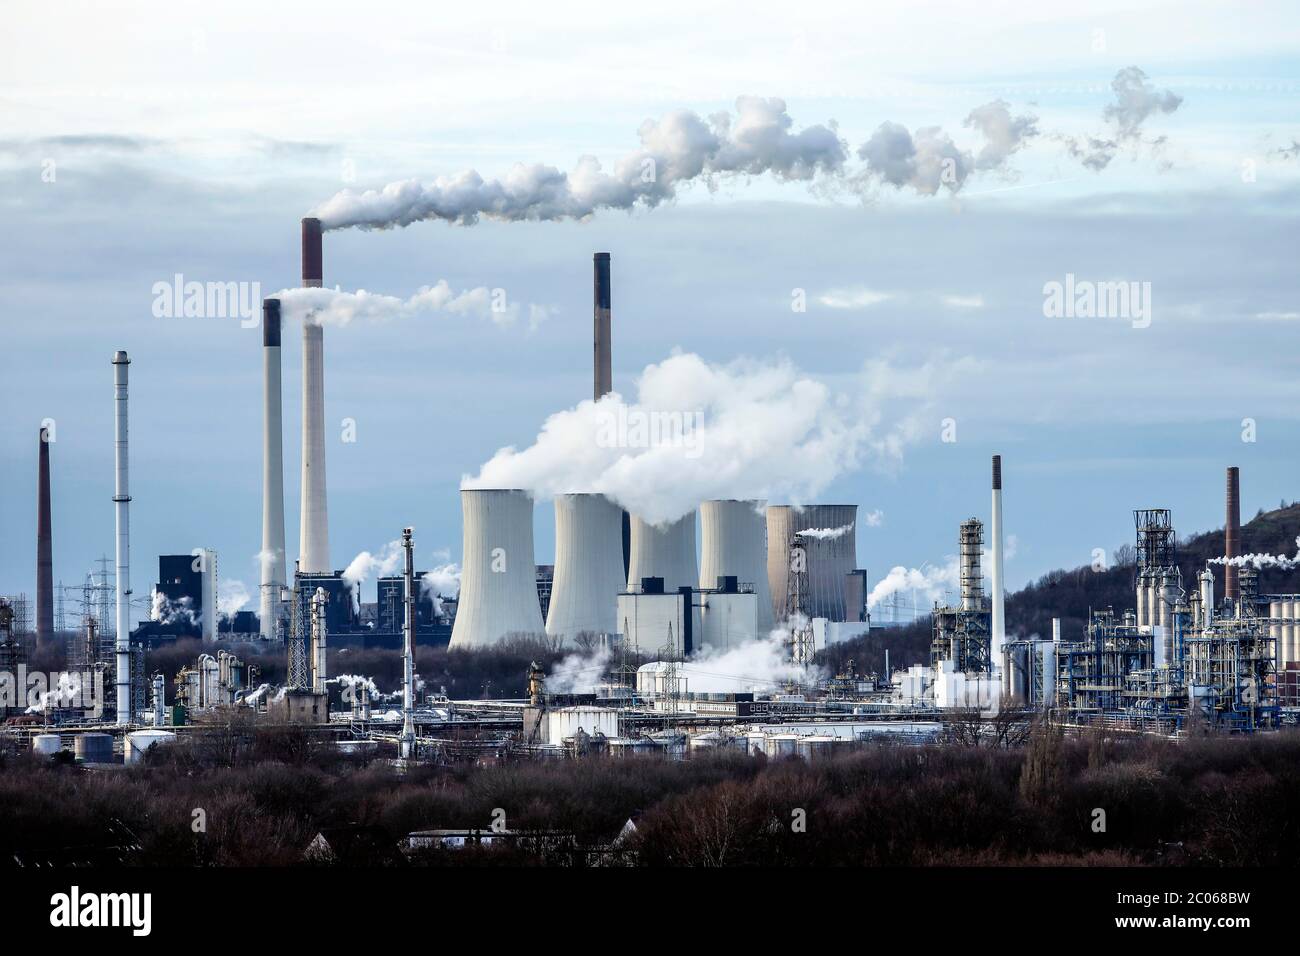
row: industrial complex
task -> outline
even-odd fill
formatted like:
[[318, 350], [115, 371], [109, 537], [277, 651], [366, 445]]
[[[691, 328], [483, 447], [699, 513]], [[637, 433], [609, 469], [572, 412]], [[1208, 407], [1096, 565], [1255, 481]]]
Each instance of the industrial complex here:
[[[819, 650], [872, 633], [867, 573], [856, 555], [857, 504], [781, 504], [748, 498], [707, 500], [671, 521], [654, 523], [585, 488], [554, 496], [554, 564], [538, 565], [533, 548], [534, 496], [524, 488], [462, 488], [463, 544], [459, 588], [441, 587], [415, 566], [413, 529], [401, 530], [403, 572], [379, 575], [372, 599], [331, 561], [324, 423], [324, 328], [310, 318], [302, 323], [301, 541], [291, 566], [285, 542], [280, 300], [263, 302], [263, 520], [257, 612], [217, 613], [218, 555], [207, 547], [160, 557], [146, 621], [132, 627], [128, 354], [114, 353], [116, 551], [112, 568], [88, 579], [67, 650], [68, 673], [36, 700], [3, 700], [6, 735], [41, 754], [69, 751], [84, 763], [130, 761], [237, 712], [259, 721], [309, 726], [342, 749], [387, 752], [401, 761], [654, 754], [684, 756], [702, 748], [812, 757], [875, 740], [914, 742], [937, 739], [956, 721], [990, 734], [998, 723], [1049, 720], [1058, 725], [1176, 736], [1197, 725], [1237, 733], [1268, 731], [1296, 721], [1300, 657], [1300, 595], [1260, 593], [1257, 570], [1240, 555], [1239, 472], [1227, 469], [1225, 553], [1187, 581], [1179, 568], [1171, 513], [1159, 507], [1135, 510], [1132, 606], [1094, 608], [1083, 630], [1023, 638], [1006, 616], [1003, 519], [1004, 462], [993, 456], [988, 513], [957, 523], [959, 600], [933, 609], [929, 660], [891, 669], [871, 673], [825, 672], [816, 665]], [[525, 698], [456, 700], [435, 692], [416, 672], [417, 649], [432, 646], [467, 652], [538, 645], [573, 653], [558, 687], [537, 663], [528, 672]], [[55, 637], [49, 446], [42, 428], [39, 453], [36, 639]], [[594, 256], [594, 399], [611, 391], [611, 256]], [[335, 673], [339, 651], [370, 648], [402, 652], [401, 686], [384, 691], [366, 674]], [[0, 606], [0, 673], [20, 675], [28, 648], [25, 601], [6, 599]], [[201, 640], [203, 651], [171, 680], [150, 671], [149, 653], [184, 639]], [[302, 286], [320, 287], [323, 279], [321, 222], [302, 220]], [[745, 651], [777, 648], [779, 677], [745, 673]], [[263, 682], [259, 662], [271, 654], [284, 660], [284, 680]]]

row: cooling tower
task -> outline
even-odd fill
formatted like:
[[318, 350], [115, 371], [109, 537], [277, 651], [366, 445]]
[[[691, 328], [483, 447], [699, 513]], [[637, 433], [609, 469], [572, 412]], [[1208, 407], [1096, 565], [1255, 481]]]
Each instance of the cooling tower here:
[[546, 628], [547, 635], [573, 638], [582, 633], [617, 633], [616, 607], [618, 594], [624, 588], [622, 542], [622, 510], [600, 494], [564, 494], [555, 497], [555, 522], [556, 544], [554, 574]]
[[699, 580], [696, 550], [696, 526], [695, 513], [691, 512], [677, 520], [659, 528], [634, 515], [631, 520], [630, 557], [628, 580], [628, 589], [639, 589], [644, 577], [663, 577], [665, 591], [675, 591], [683, 587], [696, 588]]
[[259, 611], [261, 636], [268, 641], [277, 638], [276, 619], [280, 603], [280, 589], [287, 584], [284, 517], [281, 361], [281, 313], [279, 299], [266, 299], [263, 303], [264, 438], [263, 451], [263, 517]]
[[455, 648], [483, 648], [515, 635], [536, 636], [544, 633], [537, 588], [533, 543], [533, 501], [526, 491], [518, 490], [475, 490], [461, 490], [463, 518], [463, 549], [460, 594], [450, 647]]
[[[1240, 552], [1239, 468], [1230, 466], [1227, 470], [1226, 482], [1225, 558], [1230, 559], [1238, 556]], [[1225, 592], [1225, 599], [1235, 601], [1239, 596], [1239, 569], [1235, 564], [1227, 563], [1224, 570]]]
[[38, 527], [37, 550], [36, 636], [38, 641], [51, 639], [54, 632], [52, 558], [52, 532], [50, 486], [49, 435], [46, 428], [42, 427], [39, 432], [38, 443]]
[[821, 617], [838, 622], [846, 619], [845, 584], [847, 574], [857, 567], [856, 548], [856, 505], [813, 505], [800, 509], [786, 505], [767, 507], [767, 571], [774, 615], [777, 620], [786, 619], [787, 585], [791, 539], [799, 531], [820, 530], [828, 533], [821, 536], [803, 535], [807, 559], [807, 585], [804, 593], [803, 610], [808, 617]]
[[[325, 449], [323, 358], [323, 328], [315, 322], [303, 321], [302, 434], [300, 544], [299, 569], [304, 573], [326, 573], [330, 572]], [[322, 282], [322, 245], [320, 220], [305, 217], [302, 221], [302, 284], [306, 287], [320, 287]]]
[[717, 588], [719, 576], [735, 576], [742, 585], [752, 585], [757, 601], [759, 634], [767, 634], [775, 626], [766, 567], [767, 553], [767, 529], [764, 511], [766, 502], [759, 500], [710, 500], [702, 503], [699, 509], [702, 539], [700, 588]]

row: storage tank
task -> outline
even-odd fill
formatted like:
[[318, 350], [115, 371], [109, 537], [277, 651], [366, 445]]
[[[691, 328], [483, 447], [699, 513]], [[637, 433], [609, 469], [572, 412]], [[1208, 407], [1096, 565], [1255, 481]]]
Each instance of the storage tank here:
[[60, 734], [39, 734], [32, 737], [32, 749], [34, 753], [44, 756], [51, 756], [60, 752], [62, 745]]
[[76, 761], [80, 763], [108, 763], [113, 762], [114, 755], [112, 735], [101, 733], [86, 733], [75, 736], [74, 753]]
[[612, 634], [617, 632], [617, 595], [625, 586], [622, 546], [622, 511], [601, 494], [563, 494], [555, 497], [556, 552], [551, 596], [545, 631], [551, 637], [575, 637], [580, 634]]
[[536, 569], [533, 548], [533, 501], [526, 491], [515, 489], [462, 489], [463, 549], [460, 595], [450, 645], [452, 649], [489, 647], [510, 636], [539, 636], [545, 633], [537, 590]]
[[170, 731], [156, 730], [143, 730], [130, 733], [126, 735], [124, 746], [124, 761], [127, 765], [142, 762], [148, 750], [155, 746], [173, 744], [176, 739], [176, 734]]
[[642, 579], [648, 577], [663, 577], [665, 592], [672, 592], [684, 587], [697, 588], [699, 579], [696, 549], [696, 517], [693, 511], [672, 522], [662, 525], [653, 525], [637, 516], [631, 516], [630, 562], [627, 583], [629, 590], [639, 590]]
[[800, 532], [811, 532], [802, 535], [807, 559], [807, 583], [804, 600], [804, 612], [810, 617], [822, 617], [839, 622], [846, 620], [845, 582], [849, 573], [857, 567], [856, 544], [856, 505], [811, 505], [800, 509], [790, 505], [774, 505], [767, 508], [767, 571], [775, 620], [784, 620], [787, 600], [790, 552], [793, 537]]
[[699, 587], [707, 589], [716, 588], [720, 577], [735, 576], [742, 586], [751, 585], [756, 596], [758, 611], [758, 631], [760, 635], [767, 635], [774, 626], [771, 597], [766, 568], [767, 552], [767, 532], [764, 500], [706, 500], [699, 508], [702, 543]]

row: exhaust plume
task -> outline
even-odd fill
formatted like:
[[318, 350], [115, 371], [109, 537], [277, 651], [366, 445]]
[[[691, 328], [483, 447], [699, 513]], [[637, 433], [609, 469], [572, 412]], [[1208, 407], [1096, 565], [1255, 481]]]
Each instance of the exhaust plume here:
[[[817, 496], [832, 480], [869, 458], [888, 465], [900, 461], [903, 446], [918, 437], [935, 371], [928, 365], [900, 377], [878, 362], [867, 367], [851, 391], [838, 394], [784, 360], [768, 363], [747, 359], [712, 366], [695, 354], [679, 353], [646, 368], [638, 379], [636, 400], [626, 400], [617, 392], [549, 416], [530, 448], [504, 447], [473, 476], [463, 477], [462, 489], [517, 488], [544, 499], [566, 493], [599, 493], [653, 525], [667, 524], [694, 510], [701, 500], [716, 498], [808, 500]], [[890, 399], [907, 397], [907, 412], [888, 425], [883, 423]]]
[[322, 288], [301, 288], [282, 290], [274, 296], [280, 299], [283, 317], [323, 326], [345, 326], [356, 320], [379, 322], [424, 315], [470, 316], [489, 320], [500, 326], [512, 326], [526, 313], [529, 328], [534, 329], [555, 311], [553, 307], [507, 301], [503, 291], [480, 287], [454, 293], [445, 279], [434, 285], [422, 287], [407, 299], [360, 289], [354, 292]]
[[850, 523], [834, 528], [811, 528], [796, 532], [796, 536], [811, 538], [821, 540], [833, 540], [841, 537], [853, 530], [854, 523]]
[[735, 114], [717, 113], [706, 119], [689, 110], [674, 110], [658, 120], [646, 120], [639, 129], [640, 147], [619, 160], [608, 173], [593, 156], [581, 156], [570, 173], [542, 164], [516, 164], [503, 179], [484, 179], [472, 169], [425, 184], [413, 179], [391, 183], [379, 190], [343, 190], [314, 210], [326, 230], [345, 228], [386, 229], [431, 219], [472, 226], [481, 217], [503, 221], [583, 219], [602, 209], [631, 209], [639, 205], [651, 208], [675, 197], [677, 186], [700, 180], [712, 185], [719, 177], [772, 175], [781, 180], [810, 181], [819, 173], [834, 175], [840, 172], [847, 154], [833, 124], [812, 126], [795, 132], [782, 98], [738, 97]]

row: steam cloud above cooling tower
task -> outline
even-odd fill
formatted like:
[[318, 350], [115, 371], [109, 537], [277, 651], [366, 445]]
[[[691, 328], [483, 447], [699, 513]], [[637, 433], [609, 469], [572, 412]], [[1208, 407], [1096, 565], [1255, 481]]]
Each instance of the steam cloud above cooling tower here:
[[[463, 478], [462, 488], [521, 488], [543, 498], [571, 492], [602, 493], [645, 521], [662, 525], [693, 511], [701, 501], [713, 498], [778, 498], [797, 501], [815, 498], [833, 479], [870, 458], [881, 461], [897, 460], [905, 443], [919, 433], [925, 390], [934, 386], [936, 368], [928, 365], [903, 377], [878, 364], [864, 371], [856, 392], [838, 393], [784, 361], [765, 363], [747, 359], [715, 366], [687, 352], [646, 368], [638, 379], [636, 401], [627, 401], [618, 392], [549, 416], [534, 444], [525, 449], [503, 448], [475, 476]], [[907, 411], [885, 427], [885, 407], [891, 398], [907, 398]], [[906, 383], [907, 395], [892, 395], [893, 382]]]
[[[581, 156], [570, 172], [539, 163], [518, 163], [502, 178], [485, 179], [472, 168], [427, 183], [414, 179], [393, 182], [377, 190], [343, 189], [312, 211], [327, 231], [345, 228], [388, 229], [431, 219], [470, 226], [483, 217], [504, 222], [584, 219], [603, 209], [652, 208], [675, 198], [679, 187], [700, 181], [712, 188], [722, 179], [770, 175], [781, 181], [811, 182], [819, 180], [849, 192], [862, 192], [880, 184], [932, 196], [942, 188], [958, 192], [972, 173], [1004, 171], [1011, 157], [1040, 136], [1037, 116], [1013, 113], [1009, 104], [999, 98], [971, 110], [963, 124], [982, 139], [977, 149], [964, 149], [938, 125], [913, 130], [896, 121], [883, 121], [855, 153], [862, 166], [850, 166], [850, 150], [834, 120], [796, 130], [783, 98], [740, 96], [734, 113], [721, 112], [705, 117], [683, 108], [642, 124], [638, 131], [640, 145], [606, 171], [594, 156]], [[1100, 172], [1122, 146], [1142, 143], [1142, 126], [1152, 115], [1174, 112], [1183, 100], [1177, 94], [1151, 86], [1141, 68], [1131, 66], [1118, 71], [1111, 84], [1115, 99], [1102, 113], [1111, 133], [1096, 137], [1052, 136], [1086, 167]]]
[[323, 288], [298, 288], [282, 290], [274, 295], [280, 301], [284, 317], [325, 326], [346, 326], [355, 321], [388, 321], [423, 315], [470, 316], [489, 320], [500, 326], [511, 326], [525, 313], [530, 328], [534, 328], [548, 317], [553, 310], [547, 306], [509, 302], [487, 287], [479, 287], [455, 293], [444, 279], [434, 285], [421, 287], [411, 298], [403, 298], [360, 290], [354, 292]]

